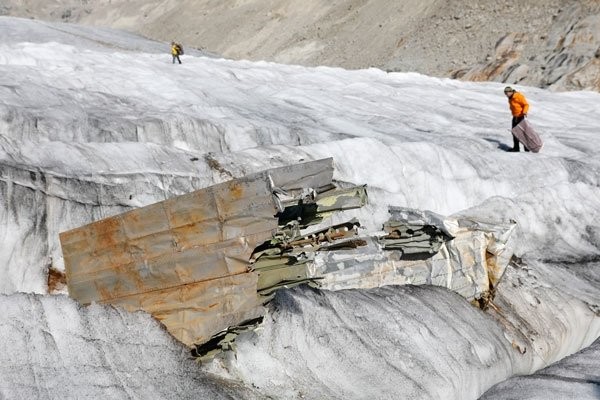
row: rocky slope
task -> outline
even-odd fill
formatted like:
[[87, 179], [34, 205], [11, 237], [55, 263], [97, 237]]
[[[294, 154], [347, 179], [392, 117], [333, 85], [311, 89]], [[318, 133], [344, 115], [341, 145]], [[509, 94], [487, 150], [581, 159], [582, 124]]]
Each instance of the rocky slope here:
[[325, 2], [314, 0], [299, 2], [280, 0], [217, 1], [213, 0], [48, 0], [5, 0], [0, 8], [0, 15], [7, 15], [112, 27], [132, 31], [162, 41], [179, 40], [189, 47], [197, 47], [233, 59], [265, 60], [313, 66], [322, 65], [337, 66], [350, 69], [375, 67], [391, 71], [415, 71], [429, 75], [474, 80], [490, 80], [552, 88], [556, 90], [600, 89], [600, 2], [596, 0], [553, 0], [484, 2], [427, 0], [380, 1], [352, 0]]

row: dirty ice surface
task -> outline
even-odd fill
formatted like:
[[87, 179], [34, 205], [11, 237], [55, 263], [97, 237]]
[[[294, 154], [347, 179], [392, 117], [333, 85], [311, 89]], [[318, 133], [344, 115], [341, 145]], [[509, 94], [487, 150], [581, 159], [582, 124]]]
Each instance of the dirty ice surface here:
[[[469, 399], [548, 398], [550, 392], [581, 399], [599, 398], [600, 308], [600, 93], [555, 93], [531, 87], [516, 87], [531, 101], [530, 120], [545, 142], [540, 154], [505, 152], [511, 143], [509, 109], [500, 83], [470, 83], [406, 73], [388, 73], [375, 69], [353, 71], [218, 59], [187, 49], [182, 65], [172, 65], [168, 44], [152, 42], [121, 32], [0, 17], [0, 390], [0, 398], [102, 398]], [[522, 260], [507, 269], [491, 308], [482, 312], [456, 294], [439, 287], [411, 286], [329, 292], [300, 287], [278, 293], [260, 330], [237, 338], [238, 350], [201, 366], [149, 316], [100, 305], [81, 307], [62, 291], [48, 295], [47, 268], [63, 269], [58, 233], [109, 216], [265, 168], [334, 156], [336, 181], [368, 185], [369, 206], [346, 213], [343, 218], [358, 217], [365, 229], [380, 230], [390, 205], [429, 210], [445, 215], [463, 215], [494, 222], [517, 221], [515, 254]], [[537, 375], [522, 377], [548, 367]]]

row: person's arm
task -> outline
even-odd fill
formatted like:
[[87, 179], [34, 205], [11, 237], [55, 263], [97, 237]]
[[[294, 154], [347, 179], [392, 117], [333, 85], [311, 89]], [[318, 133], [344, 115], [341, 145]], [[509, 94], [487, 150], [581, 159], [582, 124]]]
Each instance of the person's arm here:
[[521, 94], [519, 98], [522, 108], [522, 115], [525, 116], [527, 115], [529, 109], [529, 105], [525, 97]]

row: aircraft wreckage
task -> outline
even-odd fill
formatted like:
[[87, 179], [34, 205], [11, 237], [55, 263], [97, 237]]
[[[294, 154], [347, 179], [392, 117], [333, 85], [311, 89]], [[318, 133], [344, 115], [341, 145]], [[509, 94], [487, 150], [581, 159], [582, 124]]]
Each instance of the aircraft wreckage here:
[[60, 234], [69, 295], [83, 304], [95, 302], [120, 306], [130, 311], [144, 310], [159, 320], [174, 337], [192, 349], [194, 355], [203, 356], [228, 347], [231, 340], [239, 331], [256, 324], [266, 312], [265, 305], [278, 289], [305, 283], [324, 290], [379, 287], [385, 285], [439, 285], [454, 291], [480, 307], [485, 305], [502, 276], [511, 256], [509, 240], [515, 224], [493, 225], [471, 220], [446, 218], [430, 212], [397, 207], [390, 207], [390, 218], [379, 233], [362, 233], [359, 220], [324, 226], [328, 214], [364, 206], [367, 202], [366, 186], [337, 187], [333, 181], [333, 158], [265, 170], [98, 221]]

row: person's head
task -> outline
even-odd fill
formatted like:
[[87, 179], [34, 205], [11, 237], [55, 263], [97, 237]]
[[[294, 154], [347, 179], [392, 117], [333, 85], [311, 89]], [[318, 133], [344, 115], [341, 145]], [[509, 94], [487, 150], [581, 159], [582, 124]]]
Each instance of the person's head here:
[[504, 93], [507, 97], [511, 97], [515, 92], [515, 91], [512, 87], [508, 86], [504, 88]]
[[171, 45], [175, 45], [175, 42], [173, 41], [172, 40]]

